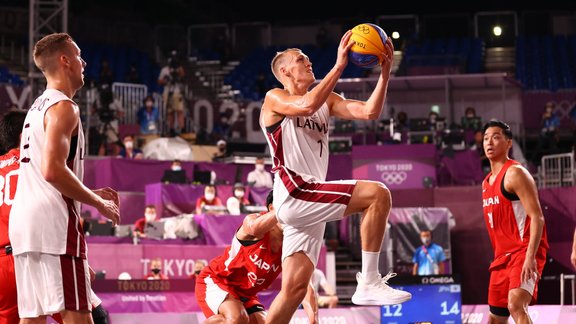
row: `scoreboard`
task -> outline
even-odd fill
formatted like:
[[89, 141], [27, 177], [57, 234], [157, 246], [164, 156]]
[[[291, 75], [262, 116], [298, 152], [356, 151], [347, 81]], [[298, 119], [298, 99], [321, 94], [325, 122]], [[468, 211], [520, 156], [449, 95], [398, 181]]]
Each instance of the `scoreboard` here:
[[412, 299], [404, 303], [396, 305], [381, 306], [381, 324], [427, 323], [442, 324], [460, 324], [462, 321], [461, 316], [461, 287], [456, 277], [449, 275], [441, 275], [439, 276], [418, 276], [407, 278], [396, 277], [393, 287], [407, 291], [412, 294]]

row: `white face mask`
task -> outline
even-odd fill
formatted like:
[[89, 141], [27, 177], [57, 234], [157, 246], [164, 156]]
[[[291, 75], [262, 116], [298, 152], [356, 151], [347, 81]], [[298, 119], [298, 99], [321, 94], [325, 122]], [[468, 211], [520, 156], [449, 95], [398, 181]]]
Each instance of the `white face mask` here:
[[133, 143], [132, 141], [128, 141], [124, 143], [126, 149], [132, 149], [133, 147]]
[[154, 213], [145, 213], [145, 218], [147, 222], [150, 222], [155, 220], [156, 218], [156, 214]]
[[265, 166], [262, 164], [256, 164], [255, 166], [255, 170], [258, 171], [262, 172], [263, 171], [265, 170]]
[[182, 169], [182, 167], [180, 166], [172, 166], [171, 169], [173, 171], [181, 171]]
[[153, 107], [153, 102], [151, 101], [147, 101], [145, 105], [145, 106], [149, 108], [152, 107]]
[[234, 192], [234, 196], [238, 198], [243, 198], [245, 193], [243, 190], [235, 190]]
[[425, 245], [426, 245], [430, 244], [431, 240], [430, 238], [426, 237], [425, 238], [421, 238], [422, 243]]
[[206, 200], [211, 201], [215, 198], [215, 194], [213, 193], [205, 193], [205, 196]]

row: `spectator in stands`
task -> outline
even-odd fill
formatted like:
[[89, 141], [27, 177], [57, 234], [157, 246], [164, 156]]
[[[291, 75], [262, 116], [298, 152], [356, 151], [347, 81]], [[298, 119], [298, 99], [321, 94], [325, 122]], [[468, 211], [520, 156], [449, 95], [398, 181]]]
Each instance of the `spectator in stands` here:
[[403, 111], [399, 111], [396, 116], [396, 120], [394, 122], [394, 131], [392, 137], [392, 141], [394, 144], [398, 144], [406, 142], [407, 133], [410, 129], [408, 117], [407, 113]]
[[254, 187], [261, 187], [272, 188], [273, 184], [273, 179], [271, 173], [265, 170], [264, 158], [258, 157], [255, 162], [255, 166], [254, 170], [248, 173], [246, 183]]
[[160, 118], [159, 113], [159, 109], [154, 105], [154, 101], [153, 96], [149, 95], [144, 98], [143, 103], [144, 105], [138, 110], [137, 115], [137, 121], [140, 126], [140, 135], [157, 135], [159, 132]]
[[99, 84], [102, 85], [107, 85], [111, 87], [111, 86], [114, 81], [114, 75], [112, 70], [107, 59], [103, 59], [101, 62], [101, 68], [99, 74]]
[[474, 107], [468, 107], [465, 109], [465, 113], [463, 117], [462, 115], [461, 122], [461, 127], [465, 130], [481, 131], [482, 125], [481, 119], [476, 115], [476, 112]]
[[471, 143], [469, 143], [469, 148], [470, 150], [474, 150], [479, 154], [480, 158], [480, 162], [482, 167], [483, 173], [485, 175], [489, 172], [490, 168], [490, 163], [488, 159], [485, 154], [483, 146], [483, 134], [482, 130], [477, 130], [474, 134], [474, 141]]
[[[337, 306], [339, 299], [336, 294], [336, 290], [333, 286], [329, 284], [325, 275], [321, 270], [316, 268], [313, 273], [311, 279], [311, 283], [317, 296], [317, 302], [319, 307], [324, 308], [334, 308]], [[319, 294], [319, 290], [321, 287], [323, 291], [323, 295]]]
[[217, 151], [214, 155], [212, 160], [216, 160], [228, 157], [229, 155], [227, 151], [227, 144], [225, 140], [219, 139], [216, 145], [217, 147]]
[[114, 155], [118, 154], [118, 144], [120, 144], [119, 131], [119, 125], [120, 121], [124, 116], [124, 109], [121, 100], [117, 97], [114, 96], [111, 85], [106, 83], [101, 85], [97, 88], [98, 94], [93, 103], [95, 107], [99, 120], [98, 124], [100, 137], [103, 142], [104, 155]]
[[432, 232], [428, 230], [422, 230], [420, 233], [420, 237], [422, 245], [417, 248], [414, 253], [413, 260], [414, 265], [413, 268], [413, 275], [432, 275], [445, 274], [444, 263], [446, 259], [443, 248], [439, 245], [432, 242]]
[[534, 163], [538, 165], [540, 164], [540, 160], [543, 155], [556, 153], [558, 148], [559, 138], [558, 129], [560, 125], [560, 119], [555, 112], [555, 105], [552, 101], [545, 104], [545, 110], [542, 115], [541, 124], [541, 130], [536, 149], [534, 153]]
[[162, 272], [162, 259], [158, 257], [150, 261], [150, 270], [149, 274], [146, 275], [145, 279], [152, 280], [167, 280], [169, 279], [167, 275], [163, 273]]
[[182, 162], [176, 158], [172, 163], [170, 169], [164, 171], [164, 173], [161, 179], [161, 182], [166, 183], [170, 183], [185, 184], [189, 182], [188, 178], [186, 174], [186, 171], [182, 169]]
[[126, 77], [126, 82], [131, 83], [137, 84], [141, 84], [142, 82], [137, 68], [135, 64], [133, 63], [131, 63], [127, 74]]
[[236, 183], [234, 187], [234, 191], [232, 196], [228, 198], [226, 204], [228, 211], [231, 215], [239, 215], [246, 212], [244, 206], [250, 205], [250, 201], [247, 198], [245, 194], [245, 189], [242, 183]]
[[196, 259], [194, 265], [194, 271], [190, 276], [190, 278], [196, 278], [204, 268], [208, 265], [208, 261], [205, 259]]
[[143, 159], [144, 156], [142, 151], [139, 149], [134, 147], [135, 143], [134, 140], [134, 136], [130, 135], [128, 135], [124, 137], [123, 142], [123, 147], [120, 151], [118, 155], [118, 157], [120, 157], [130, 159]]
[[207, 185], [204, 190], [204, 195], [196, 200], [196, 214], [209, 213], [213, 213], [213, 212], [205, 209], [204, 206], [223, 206], [223, 204], [219, 197], [216, 196], [216, 187], [213, 185]]
[[228, 138], [230, 133], [231, 126], [228, 122], [229, 120], [227, 115], [225, 114], [221, 114], [219, 120], [214, 123], [214, 126], [212, 132], [212, 136], [214, 136], [214, 138]]
[[[163, 87], [163, 102], [167, 117], [168, 127], [171, 136], [175, 136], [181, 133], [184, 129], [185, 125], [184, 121], [185, 105], [185, 70], [178, 56], [177, 51], [173, 50], [168, 60], [168, 64], [161, 69], [158, 79], [158, 84]], [[177, 124], [178, 129], [176, 129], [175, 120]]]
[[146, 238], [145, 229], [147, 223], [155, 221], [158, 219], [155, 205], [150, 204], [145, 207], [144, 213], [144, 217], [140, 218], [135, 222], [134, 227], [134, 231], [133, 235], [136, 237], [141, 238]]

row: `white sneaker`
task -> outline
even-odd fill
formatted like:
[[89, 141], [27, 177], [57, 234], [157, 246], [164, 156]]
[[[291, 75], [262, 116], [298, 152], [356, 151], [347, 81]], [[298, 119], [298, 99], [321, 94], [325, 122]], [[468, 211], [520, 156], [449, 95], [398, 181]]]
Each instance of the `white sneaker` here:
[[396, 273], [389, 272], [383, 279], [379, 274], [380, 279], [372, 283], [366, 283], [361, 273], [359, 271], [356, 276], [358, 284], [355, 292], [351, 299], [354, 304], [359, 305], [390, 305], [403, 303], [411, 299], [412, 295], [408, 292], [391, 288], [387, 283], [388, 280], [396, 275]]

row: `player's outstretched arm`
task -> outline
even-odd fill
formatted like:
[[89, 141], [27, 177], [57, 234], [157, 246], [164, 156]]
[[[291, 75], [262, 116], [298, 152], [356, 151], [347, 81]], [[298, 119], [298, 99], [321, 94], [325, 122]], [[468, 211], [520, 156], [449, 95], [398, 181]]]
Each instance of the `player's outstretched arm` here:
[[[290, 93], [284, 89], [272, 89], [266, 94], [263, 106], [263, 110], [267, 110], [272, 113], [283, 116], [309, 116], [316, 112], [327, 100], [348, 63], [348, 52], [354, 43], [350, 41], [351, 31], [347, 31], [341, 39], [338, 49], [337, 60], [334, 66], [323, 79], [311, 90], [300, 94], [296, 93]], [[306, 60], [306, 58], [302, 55], [295, 60]], [[279, 73], [290, 74], [282, 68], [281, 68]], [[310, 63], [310, 70], [312, 65]]]
[[277, 221], [276, 216], [274, 211], [270, 211], [267, 213], [262, 215], [256, 214], [250, 214], [246, 216], [241, 227], [240, 228], [237, 233], [237, 238], [241, 240], [245, 239], [258, 238], [263, 237], [266, 232], [270, 231], [273, 227], [277, 225]]
[[374, 89], [367, 101], [362, 101], [345, 99], [334, 93], [329, 98], [328, 102], [331, 109], [331, 115], [344, 119], [355, 120], [373, 120], [378, 119], [383, 108], [386, 97], [391, 68], [393, 61], [394, 50], [391, 39], [389, 37], [385, 44], [385, 49], [384, 58], [381, 67], [381, 73]]

